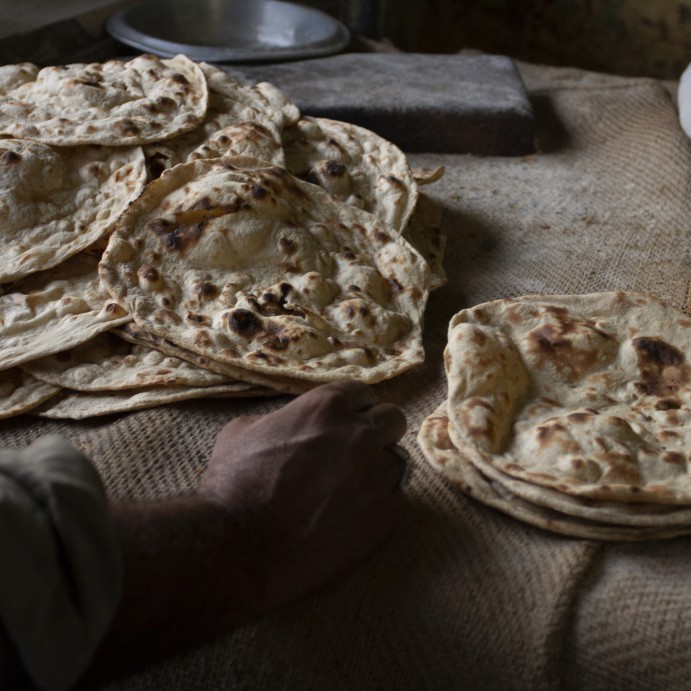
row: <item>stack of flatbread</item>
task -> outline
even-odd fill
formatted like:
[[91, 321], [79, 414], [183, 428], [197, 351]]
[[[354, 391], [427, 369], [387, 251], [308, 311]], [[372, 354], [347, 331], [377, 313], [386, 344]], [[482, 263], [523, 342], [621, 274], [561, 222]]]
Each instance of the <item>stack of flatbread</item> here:
[[423, 360], [422, 323], [428, 292], [444, 282], [438, 209], [418, 188], [440, 172], [414, 174], [401, 150], [370, 131], [333, 120], [303, 117], [286, 96], [270, 84], [241, 85], [220, 69], [179, 56], [168, 60], [146, 55], [131, 60], [42, 68], [27, 64], [0, 67], [0, 418], [30, 411], [47, 417], [74, 418], [131, 410], [191, 398], [299, 393], [322, 382], [351, 378], [373, 383], [398, 375]]
[[498, 300], [461, 311], [450, 322], [445, 360], [449, 397], [423, 424], [417, 440], [432, 465], [472, 498], [533, 525], [575, 537], [623, 540], [659, 538], [691, 533], [691, 319], [651, 295], [617, 292], [586, 295], [536, 296]]

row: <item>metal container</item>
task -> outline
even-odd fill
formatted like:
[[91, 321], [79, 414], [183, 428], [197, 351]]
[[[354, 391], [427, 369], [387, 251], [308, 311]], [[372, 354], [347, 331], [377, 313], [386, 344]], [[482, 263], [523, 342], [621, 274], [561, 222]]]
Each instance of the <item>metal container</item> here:
[[193, 60], [228, 63], [283, 60], [324, 56], [341, 51], [350, 41], [349, 31], [341, 22], [319, 10], [277, 0], [145, 0], [110, 17], [106, 24], [107, 31], [119, 41], [140, 50], [169, 58], [182, 52]]

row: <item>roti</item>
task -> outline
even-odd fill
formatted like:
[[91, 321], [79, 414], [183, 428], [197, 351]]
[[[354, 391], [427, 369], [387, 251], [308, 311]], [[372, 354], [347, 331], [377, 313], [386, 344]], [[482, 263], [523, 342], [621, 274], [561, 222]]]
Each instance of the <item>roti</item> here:
[[0, 67], [0, 134], [61, 146], [92, 144], [125, 146], [163, 140], [195, 128], [204, 119], [208, 101], [208, 91], [205, 77], [200, 67], [182, 54], [166, 60], [150, 55], [143, 55], [128, 61], [114, 60], [103, 63], [79, 64], [39, 68], [29, 65]]
[[107, 148], [94, 146], [58, 148], [37, 142], [15, 139], [5, 139], [0, 142], [0, 284], [14, 281], [31, 273], [55, 266], [67, 258], [88, 247], [111, 231], [118, 216], [142, 190], [147, 180], [143, 154], [140, 147]]
[[321, 187], [340, 200], [371, 213], [400, 232], [405, 228], [415, 208], [418, 196], [418, 187], [405, 155], [397, 146], [367, 129], [351, 124], [325, 118], [305, 117], [284, 131], [283, 138], [287, 170], [296, 176]]
[[451, 437], [459, 452], [483, 472], [489, 466], [508, 476], [574, 496], [603, 501], [691, 505], [691, 477], [687, 471], [691, 446], [691, 385], [690, 381], [691, 319], [653, 296], [637, 293], [613, 292], [587, 295], [536, 296], [499, 300], [462, 311], [451, 320], [445, 362], [449, 386], [448, 405]]
[[156, 386], [194, 386], [198, 387], [235, 384], [238, 392], [249, 389], [250, 385], [207, 370], [143, 345], [134, 345], [109, 331], [71, 349], [23, 364], [22, 368], [38, 379], [65, 388], [84, 392], [108, 391]]
[[220, 68], [206, 63], [199, 63], [206, 78], [210, 92], [217, 95], [231, 100], [235, 100], [247, 107], [246, 115], [240, 119], [268, 119], [280, 131], [298, 121], [300, 114], [299, 110], [285, 94], [273, 84], [266, 82], [262, 82], [249, 86], [244, 86]]
[[200, 66], [204, 74], [209, 91], [208, 107], [203, 122], [193, 130], [171, 139], [147, 145], [145, 151], [152, 177], [156, 178], [166, 169], [188, 161], [229, 156], [250, 155], [283, 167], [285, 163], [281, 139], [281, 133], [286, 125], [295, 122], [299, 116], [299, 111], [280, 90], [266, 83], [249, 86], [242, 85], [220, 69], [202, 62]]
[[528, 501], [508, 490], [505, 484], [497, 480], [496, 475], [488, 476], [483, 473], [460, 452], [451, 439], [449, 419], [446, 412], [446, 401], [436, 411], [424, 420], [418, 435], [418, 442], [425, 457], [430, 464], [467, 495], [479, 502], [530, 525], [560, 534], [579, 538], [624, 541], [670, 538], [691, 533], [688, 511], [682, 509], [683, 517], [678, 524], [671, 520], [668, 524], [632, 526], [580, 518]]
[[235, 379], [258, 386], [274, 389], [278, 393], [282, 393], [298, 395], [311, 389], [314, 385], [307, 381], [280, 376], [263, 374], [214, 360], [208, 357], [186, 349], [165, 338], [146, 332], [132, 321], [112, 330], [120, 337], [132, 343], [148, 346], [170, 356], [179, 358], [200, 368], [223, 375], [230, 379]]
[[0, 372], [0, 419], [6, 419], [27, 412], [60, 392], [61, 388], [38, 380], [29, 374], [18, 368], [11, 368]]
[[97, 269], [101, 252], [89, 250], [75, 255], [56, 267], [33, 274], [19, 281], [2, 286], [5, 292], [0, 295], [0, 369], [7, 369], [28, 361], [73, 347], [108, 329], [131, 320], [131, 316], [102, 288]]
[[213, 360], [252, 371], [315, 382], [354, 378], [371, 384], [396, 375], [423, 361], [422, 318], [429, 289], [429, 270], [423, 258], [402, 238], [370, 214], [338, 201], [319, 188], [296, 179], [283, 169], [248, 159], [223, 159], [180, 164], [149, 185], [121, 216], [100, 265], [101, 278], [115, 300], [125, 306], [142, 329]]
[[431, 275], [430, 290], [436, 290], [448, 282], [443, 265], [443, 261], [446, 245], [446, 236], [441, 229], [441, 210], [435, 201], [425, 193], [419, 193], [416, 206], [413, 214], [402, 233], [403, 237], [424, 257], [430, 267]]
[[273, 395], [274, 391], [257, 387], [248, 387], [240, 392], [234, 383], [201, 387], [185, 386], [184, 385], [140, 388], [129, 391], [97, 392], [90, 393], [65, 391], [52, 399], [32, 410], [32, 414], [51, 419], [68, 419], [77, 420], [97, 416], [130, 412], [168, 404], [204, 398], [228, 398]]

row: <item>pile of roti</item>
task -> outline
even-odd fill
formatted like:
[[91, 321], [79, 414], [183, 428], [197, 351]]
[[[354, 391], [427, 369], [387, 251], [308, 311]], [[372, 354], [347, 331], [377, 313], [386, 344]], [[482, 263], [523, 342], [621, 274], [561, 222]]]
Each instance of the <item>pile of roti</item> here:
[[691, 318], [653, 296], [639, 293], [610, 292], [586, 295], [534, 296], [498, 300], [458, 312], [450, 322], [445, 357], [448, 398], [424, 422], [417, 438], [429, 463], [470, 497], [529, 524], [569, 536], [609, 540], [636, 540], [671, 537], [691, 533]]
[[167, 60], [145, 54], [131, 60], [40, 68], [30, 63], [0, 67], [0, 419], [27, 412], [54, 418], [79, 418], [128, 411], [192, 398], [297, 394], [324, 382], [352, 378], [372, 384], [399, 375], [423, 361], [422, 324], [429, 291], [445, 283], [439, 209], [418, 187], [436, 180], [444, 171], [412, 171], [402, 151], [369, 130], [333, 120], [303, 117], [289, 99], [271, 84], [242, 85], [217, 68], [179, 56]]

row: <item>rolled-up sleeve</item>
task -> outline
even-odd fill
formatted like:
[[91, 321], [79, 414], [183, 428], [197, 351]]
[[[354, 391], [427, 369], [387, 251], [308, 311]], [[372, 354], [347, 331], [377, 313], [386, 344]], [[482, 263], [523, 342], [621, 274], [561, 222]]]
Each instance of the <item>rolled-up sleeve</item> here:
[[22, 451], [0, 450], [0, 618], [28, 674], [40, 689], [68, 689], [84, 671], [109, 624], [119, 601], [121, 578], [121, 556], [108, 509], [106, 495], [98, 473], [88, 459], [58, 436], [43, 437]]

